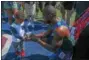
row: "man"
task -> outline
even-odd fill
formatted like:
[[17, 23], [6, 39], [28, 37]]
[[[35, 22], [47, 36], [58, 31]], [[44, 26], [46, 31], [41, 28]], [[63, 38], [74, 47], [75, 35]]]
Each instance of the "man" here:
[[61, 7], [59, 8], [62, 15], [62, 17], [65, 21], [66, 19], [67, 24], [70, 25], [70, 18], [73, 12], [74, 12], [75, 2], [73, 1], [62, 1], [61, 3], [60, 1], [58, 7]]
[[89, 60], [89, 23], [81, 33], [78, 40], [77, 41], [77, 42], [74, 49], [73, 56], [73, 60]]
[[62, 22], [60, 19], [57, 19], [56, 14], [56, 10], [53, 6], [49, 5], [47, 6], [46, 6], [43, 13], [45, 22], [46, 23], [50, 25], [51, 25], [51, 27], [49, 31], [47, 31], [49, 32], [44, 35], [54, 32], [53, 33], [53, 39], [51, 44], [46, 43], [43, 38], [42, 40], [38, 38], [36, 38], [33, 34], [32, 36], [32, 40], [37, 42], [43, 46], [45, 48], [49, 50], [54, 52], [55, 54], [54, 53], [55, 57], [55, 58], [52, 59], [59, 59], [64, 60], [62, 59], [70, 60], [71, 58], [72, 49], [72, 45], [68, 38], [69, 36], [69, 30], [67, 26], [63, 23]]
[[28, 1], [24, 3], [25, 7], [24, 6], [26, 13], [28, 21], [29, 20], [34, 20], [36, 12], [36, 2], [30, 2], [32, 1], [28, 2]]

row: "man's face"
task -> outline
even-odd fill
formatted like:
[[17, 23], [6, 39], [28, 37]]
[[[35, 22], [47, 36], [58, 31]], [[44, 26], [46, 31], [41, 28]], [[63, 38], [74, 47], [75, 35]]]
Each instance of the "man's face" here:
[[46, 12], [43, 13], [44, 19], [44, 21], [48, 24], [50, 24], [52, 19], [51, 14], [50, 14]]

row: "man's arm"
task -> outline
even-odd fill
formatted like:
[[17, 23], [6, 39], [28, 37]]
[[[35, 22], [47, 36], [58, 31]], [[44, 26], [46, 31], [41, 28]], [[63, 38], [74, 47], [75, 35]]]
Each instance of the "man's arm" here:
[[52, 45], [48, 44], [42, 40], [38, 39], [38, 41], [37, 42], [41, 45], [48, 50], [52, 51], [53, 52], [57, 51], [54, 49], [59, 48], [60, 48], [63, 42], [63, 40], [61, 40], [57, 42], [54, 40], [52, 42], [53, 44]]
[[52, 30], [48, 30], [44, 35], [46, 36], [52, 33]]
[[52, 30], [47, 30], [49, 31], [45, 32], [42, 38], [42, 40], [46, 41], [48, 36], [52, 33]]
[[32, 40], [37, 42], [41, 45], [48, 50], [52, 51], [53, 53], [54, 46], [51, 45], [46, 43], [45, 41], [38, 38], [34, 39], [32, 39]]

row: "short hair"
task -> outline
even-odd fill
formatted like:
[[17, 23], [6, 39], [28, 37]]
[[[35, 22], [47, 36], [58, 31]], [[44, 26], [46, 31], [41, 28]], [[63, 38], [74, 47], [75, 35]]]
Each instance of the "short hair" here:
[[46, 14], [51, 14], [52, 16], [56, 16], [56, 8], [51, 5], [48, 5], [44, 8], [43, 15]]
[[24, 14], [22, 12], [18, 12], [15, 16], [15, 18], [20, 19], [24, 19]]

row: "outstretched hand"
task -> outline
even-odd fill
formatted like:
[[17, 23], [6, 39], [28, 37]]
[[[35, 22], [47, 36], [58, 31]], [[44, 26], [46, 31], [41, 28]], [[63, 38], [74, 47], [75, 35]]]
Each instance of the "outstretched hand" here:
[[33, 34], [31, 34], [30, 39], [31, 37], [31, 40], [36, 42], [41, 38], [39, 38]]
[[27, 41], [31, 40], [30, 35], [25, 34], [23, 38], [23, 39]]
[[36, 34], [38, 35], [30, 34], [25, 34], [24, 36], [24, 40], [29, 41], [30, 40], [35, 41], [43, 37], [44, 34], [43, 33], [41, 34]]

